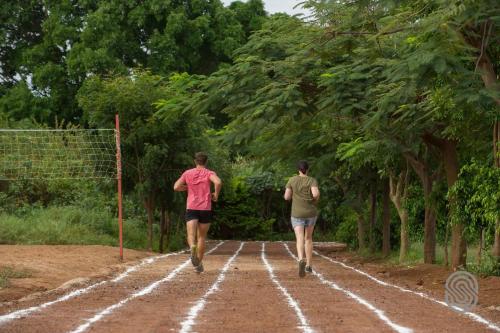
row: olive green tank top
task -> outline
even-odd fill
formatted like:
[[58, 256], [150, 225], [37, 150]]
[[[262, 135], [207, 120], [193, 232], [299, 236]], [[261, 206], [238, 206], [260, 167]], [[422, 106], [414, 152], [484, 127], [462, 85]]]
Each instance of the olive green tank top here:
[[307, 218], [314, 217], [318, 215], [317, 204], [313, 199], [311, 191], [311, 187], [318, 187], [317, 181], [313, 177], [296, 175], [290, 178], [287, 183], [285, 188], [290, 188], [292, 191], [292, 211], [291, 213], [292, 217], [301, 218]]

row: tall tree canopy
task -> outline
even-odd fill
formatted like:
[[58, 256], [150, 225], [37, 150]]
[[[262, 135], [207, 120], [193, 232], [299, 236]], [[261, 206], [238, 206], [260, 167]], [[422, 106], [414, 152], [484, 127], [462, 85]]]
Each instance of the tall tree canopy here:
[[[243, 45], [251, 31], [259, 29], [265, 14], [261, 0], [246, 4], [234, 5], [234, 10], [223, 6], [219, 0], [165, 1], [158, 0], [134, 1], [101, 0], [97, 1], [40, 1], [2, 2], [0, 9], [0, 62], [2, 66], [0, 74], [0, 104], [4, 112], [17, 119], [29, 116], [43, 122], [54, 122], [55, 116], [79, 123], [81, 111], [74, 97], [88, 75], [118, 73], [126, 75], [135, 67], [149, 68], [154, 74], [168, 75], [173, 72], [208, 74], [217, 69], [220, 64], [231, 62], [234, 50]], [[32, 103], [21, 106], [15, 101], [31, 99]]]

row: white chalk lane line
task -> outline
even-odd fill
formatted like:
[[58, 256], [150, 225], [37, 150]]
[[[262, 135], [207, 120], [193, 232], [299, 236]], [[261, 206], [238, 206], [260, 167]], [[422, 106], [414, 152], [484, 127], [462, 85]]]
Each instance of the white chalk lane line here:
[[[80, 325], [75, 329], [69, 332], [74, 333], [80, 333], [86, 331], [93, 324], [99, 321], [105, 317], [111, 314], [116, 310], [120, 308], [130, 301], [138, 297], [143, 296], [149, 294], [158, 287], [162, 284], [171, 281], [174, 277], [191, 263], [190, 258], [183, 263], [178, 266], [173, 270], [165, 277], [150, 284], [146, 287], [136, 292], [116, 303], [110, 306], [99, 312], [92, 317], [85, 320], [83, 324]], [[216, 250], [220, 246], [224, 243], [224, 241], [217, 243], [217, 245], [205, 254], [209, 254]]]
[[141, 262], [128, 268], [112, 280], [107, 280], [98, 282], [84, 288], [81, 288], [70, 292], [52, 301], [46, 302], [39, 305], [17, 310], [0, 316], [0, 325], [5, 324], [13, 320], [21, 318], [49, 307], [55, 304], [66, 301], [75, 297], [85, 294], [102, 285], [109, 283], [115, 283], [119, 282], [125, 278], [131, 273], [146, 265], [152, 264], [157, 260], [184, 253], [186, 250], [180, 251], [152, 257], [141, 260]]
[[293, 308], [298, 319], [300, 324], [298, 327], [300, 329], [305, 333], [312, 333], [315, 331], [311, 327], [300, 306], [298, 301], [294, 299], [288, 291], [279, 281], [274, 273], [272, 266], [268, 261], [265, 254], [265, 243], [262, 243], [261, 258], [269, 274], [271, 280], [282, 293], [285, 297], [290, 307]]
[[364, 276], [380, 285], [387, 287], [391, 287], [405, 293], [413, 294], [446, 307], [452, 310], [457, 311], [462, 314], [468, 317], [474, 321], [480, 323], [484, 325], [488, 328], [497, 332], [500, 332], [500, 327], [492, 322], [477, 314], [473, 312], [466, 311], [456, 306], [450, 306], [445, 302], [434, 298], [422, 292], [418, 292], [389, 283], [376, 278], [369, 274], [363, 271], [350, 266], [314, 251], [314, 255], [315, 254], [322, 258], [335, 264], [343, 267]]
[[193, 327], [196, 323], [196, 319], [198, 315], [203, 309], [207, 302], [208, 297], [221, 289], [219, 289], [220, 284], [224, 281], [226, 274], [230, 266], [239, 254], [243, 247], [245, 243], [241, 242], [240, 246], [233, 255], [234, 256], [230, 257], [221, 270], [216, 280], [202, 297], [196, 301], [196, 303], [190, 308], [186, 317], [181, 323], [181, 328], [178, 332], [185, 333], [191, 332]]
[[[350, 298], [363, 305], [376, 315], [376, 316], [395, 331], [399, 333], [412, 333], [413, 329], [397, 324], [389, 318], [386, 315], [383, 310], [377, 308], [372, 304], [363, 298], [347, 289], [341, 287], [333, 281], [327, 279], [320, 273], [316, 270], [313, 270], [313, 274], [320, 280], [320, 282], [334, 289], [343, 293]], [[287, 243], [282, 243], [290, 256], [298, 262], [298, 259], [291, 251]]]

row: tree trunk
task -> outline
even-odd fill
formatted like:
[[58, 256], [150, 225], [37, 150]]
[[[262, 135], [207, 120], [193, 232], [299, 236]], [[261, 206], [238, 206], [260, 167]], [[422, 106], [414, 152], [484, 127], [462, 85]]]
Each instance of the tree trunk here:
[[[498, 94], [500, 87], [493, 63], [487, 49], [483, 50], [483, 41], [481, 37], [475, 38], [468, 37], [464, 39], [470, 44], [478, 49], [479, 56], [476, 63], [476, 66], [479, 71], [485, 87], [488, 89], [495, 90]], [[500, 122], [497, 117], [493, 127], [493, 155], [494, 165], [496, 168], [500, 168]], [[496, 220], [494, 245], [492, 251], [492, 255], [497, 258], [497, 259], [500, 264], [500, 215]], [[486, 21], [483, 26], [484, 32], [488, 31], [488, 24], [490, 24], [489, 30], [491, 33], [492, 22]], [[500, 98], [495, 98], [497, 106], [500, 106]]]
[[159, 249], [160, 253], [164, 253], [164, 241], [165, 237], [168, 241], [168, 237], [170, 226], [170, 217], [166, 208], [166, 207], [162, 206], [161, 209], [160, 230]]
[[423, 176], [423, 183], [425, 206], [424, 236], [424, 263], [431, 264], [435, 264], [436, 252], [436, 209], [431, 197], [434, 181], [434, 179], [426, 172]]
[[374, 182], [371, 187], [370, 202], [370, 215], [369, 236], [369, 243], [370, 249], [373, 253], [376, 251], [375, 238], [376, 213], [377, 205], [377, 184], [378, 183]]
[[434, 182], [438, 176], [434, 175], [431, 175], [427, 163], [410, 154], [405, 154], [405, 156], [420, 179], [423, 187], [425, 204], [424, 238], [424, 263], [432, 264], [435, 263], [436, 243], [436, 234], [435, 230], [436, 226], [436, 211], [433, 203], [431, 197]]
[[445, 235], [444, 244], [444, 264], [447, 268], [449, 264], [449, 262], [448, 246], [449, 240], [449, 222], [447, 222], [446, 225]]
[[171, 229], [172, 225], [171, 220], [171, 213], [168, 211], [166, 211], [166, 223], [165, 238], [167, 242], [167, 246], [170, 239]]
[[402, 262], [406, 260], [406, 257], [409, 251], [410, 246], [409, 239], [408, 217], [408, 214], [406, 208], [401, 216], [400, 214], [401, 223], [401, 227], [400, 236], [401, 242], [400, 247], [399, 262]]
[[160, 225], [160, 229], [159, 248], [159, 252], [162, 253], [164, 252], [164, 240], [165, 230], [166, 220], [165, 213], [166, 211], [162, 204], [161, 208]]
[[497, 217], [495, 229], [495, 234], [494, 245], [492, 250], [492, 254], [500, 263], [500, 219], [498, 218]]
[[[427, 137], [428, 142], [439, 148], [443, 157], [444, 169], [446, 174], [447, 184], [449, 189], [453, 187], [458, 178], [459, 170], [458, 154], [456, 147], [457, 142], [453, 140], [434, 138], [436, 137]], [[465, 238], [463, 234], [464, 230], [464, 226], [463, 223], [457, 222], [452, 225], [452, 268], [455, 270], [461, 267], [466, 267], [467, 246]], [[456, 199], [452, 197], [449, 197], [450, 210], [456, 209]]]
[[479, 241], [477, 255], [477, 262], [479, 266], [481, 265], [482, 257], [482, 252], [484, 244], [485, 233], [485, 229], [483, 228], [482, 227], [479, 233]]
[[465, 239], [463, 236], [464, 227], [463, 224], [456, 224], [452, 226], [452, 267], [455, 271], [461, 267], [466, 267], [466, 263], [467, 247]]
[[[500, 169], [500, 121], [496, 121], [494, 126], [493, 143], [493, 150], [495, 167]], [[500, 263], [500, 216], [497, 216], [496, 220], [494, 236], [494, 243], [492, 251], [492, 255], [496, 258], [498, 263]]]
[[364, 218], [363, 199], [362, 193], [363, 192], [359, 191], [357, 197], [355, 210], [357, 215], [357, 226], [358, 246], [358, 250], [362, 250], [366, 249], [366, 239], [365, 222]]
[[152, 195], [150, 195], [146, 200], [145, 204], [147, 213], [147, 219], [148, 223], [147, 230], [147, 249], [152, 252], [153, 236], [153, 231], [154, 211], [154, 201]]
[[399, 263], [404, 262], [408, 253], [410, 245], [409, 242], [408, 216], [408, 212], [405, 205], [406, 204], [408, 183], [409, 169], [408, 162], [405, 171], [400, 173], [399, 178], [397, 178], [393, 175], [390, 175], [389, 180], [389, 195], [391, 200], [396, 208], [401, 222], [400, 237], [400, 246]]
[[[434, 207], [426, 207], [425, 210], [424, 240], [424, 263], [431, 264], [435, 264], [436, 252], [436, 213]], [[426, 201], [429, 200], [429, 195], [427, 192], [426, 197]]]
[[[456, 269], [461, 266], [465, 268], [466, 264], [467, 248], [466, 240], [463, 234], [464, 226], [462, 223], [456, 223], [452, 225], [452, 268]], [[445, 140], [443, 155], [444, 159], [444, 165], [446, 173], [448, 188], [452, 188], [458, 178], [459, 170], [458, 156], [455, 141]], [[456, 209], [456, 199], [452, 197], [450, 199], [450, 209], [452, 210]]]
[[382, 231], [383, 237], [382, 251], [384, 256], [389, 256], [391, 248], [390, 239], [390, 224], [391, 220], [390, 203], [390, 194], [389, 181], [387, 178], [384, 182], [383, 195], [383, 227]]
[[366, 249], [366, 245], [365, 238], [366, 240], [365, 229], [365, 223], [364, 218], [362, 214], [358, 214], [357, 230], [358, 242], [358, 248], [359, 250], [363, 250]]

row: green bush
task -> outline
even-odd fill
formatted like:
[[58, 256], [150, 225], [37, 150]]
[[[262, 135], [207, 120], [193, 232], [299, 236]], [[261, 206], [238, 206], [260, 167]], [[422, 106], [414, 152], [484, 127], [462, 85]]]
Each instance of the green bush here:
[[[0, 213], [0, 244], [45, 244], [49, 245], [62, 244], [93, 244], [118, 246], [118, 226], [117, 219], [111, 213], [97, 209], [87, 209], [75, 206], [67, 206], [63, 207], [34, 208], [28, 213], [22, 216]], [[125, 219], [124, 224], [124, 247], [142, 249], [146, 247], [146, 231], [144, 223], [136, 219]]]
[[481, 276], [500, 276], [500, 264], [497, 259], [491, 255], [492, 254], [487, 252], [483, 254], [482, 259], [480, 264], [476, 262], [468, 263], [467, 270]]
[[[0, 208], [0, 243], [7, 244], [93, 244], [118, 246], [117, 200], [114, 180], [86, 181], [64, 181], [21, 181], [9, 183], [0, 194], [0, 201], [3, 203]], [[145, 208], [138, 204], [139, 200], [133, 193], [124, 197], [123, 203], [125, 215], [123, 232], [124, 248], [144, 249], [147, 247], [146, 238]], [[164, 240], [165, 250], [175, 250], [185, 247], [185, 239], [184, 228], [177, 228], [178, 232], [171, 232], [168, 239]], [[154, 230], [153, 249], [158, 251], [159, 226], [155, 223]]]
[[357, 219], [356, 215], [353, 210], [346, 206], [342, 206], [338, 208], [338, 213], [341, 223], [337, 226], [333, 240], [345, 243], [349, 246], [348, 247], [353, 249], [357, 247]]
[[465, 235], [468, 241], [473, 242], [477, 240], [479, 235], [483, 229], [490, 231], [486, 233], [486, 244], [490, 246], [493, 242], [493, 233], [500, 209], [500, 169], [485, 165], [476, 161], [472, 161], [471, 163], [464, 165], [461, 169], [458, 180], [448, 193], [448, 197], [453, 205], [451, 205], [452, 218], [451, 223], [463, 223], [465, 227]]
[[224, 192], [222, 200], [215, 208], [215, 216], [211, 234], [217, 238], [230, 239], [248, 239], [265, 240], [271, 237], [275, 218], [263, 219], [256, 214], [256, 207], [258, 207], [258, 202], [256, 197], [242, 178], [233, 178], [230, 184], [231, 188]]

